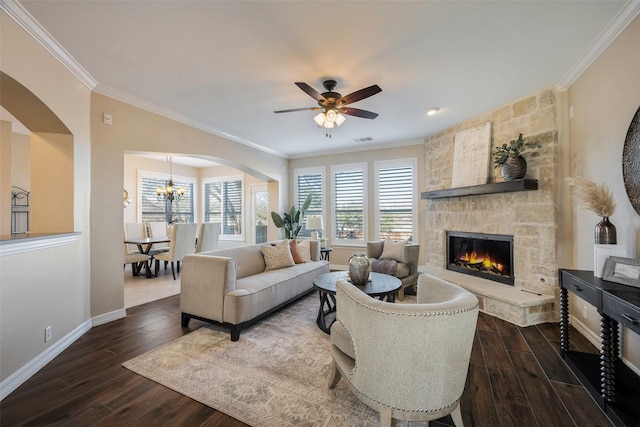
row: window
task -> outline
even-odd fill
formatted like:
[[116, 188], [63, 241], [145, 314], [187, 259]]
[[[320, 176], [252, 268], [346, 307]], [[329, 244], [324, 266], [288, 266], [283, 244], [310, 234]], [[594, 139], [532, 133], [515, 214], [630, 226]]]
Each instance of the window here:
[[204, 180], [203, 200], [204, 206], [204, 222], [221, 222], [221, 239], [226, 240], [244, 240], [244, 232], [243, 228], [244, 220], [244, 188], [242, 175], [226, 177], [212, 178]]
[[[305, 213], [305, 217], [312, 215], [320, 215], [324, 217], [323, 207], [324, 205], [324, 168], [318, 168], [294, 169], [294, 176], [295, 181], [294, 196], [297, 206], [301, 207], [309, 193], [313, 195], [312, 202]], [[307, 230], [305, 221], [298, 235], [300, 237], [310, 237], [312, 230]]]
[[195, 180], [187, 177], [183, 177], [173, 176], [174, 188], [180, 188], [181, 187], [185, 189], [184, 198], [179, 201], [176, 199], [172, 202], [163, 198], [158, 198], [156, 191], [156, 187], [163, 187], [167, 185], [169, 180], [169, 176], [157, 173], [144, 171], [139, 171], [138, 175], [139, 191], [140, 220], [143, 222], [191, 223], [195, 222], [195, 207], [194, 194]]
[[366, 205], [367, 207], [366, 192], [367, 185], [366, 178], [366, 164], [356, 164], [332, 167], [333, 183], [333, 240], [334, 244], [355, 245], [364, 245], [366, 241], [367, 218]]
[[377, 233], [380, 239], [390, 238], [395, 240], [408, 238], [413, 239], [415, 235], [414, 224], [416, 224], [415, 216], [417, 191], [415, 185], [416, 159], [411, 159], [392, 161], [375, 162], [376, 178], [376, 211]]

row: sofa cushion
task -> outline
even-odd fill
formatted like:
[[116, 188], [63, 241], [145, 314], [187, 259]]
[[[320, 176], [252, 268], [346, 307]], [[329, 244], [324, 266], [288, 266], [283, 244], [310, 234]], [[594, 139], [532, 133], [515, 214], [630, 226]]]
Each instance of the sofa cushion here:
[[295, 263], [291, 253], [291, 249], [287, 240], [283, 240], [275, 246], [267, 245], [262, 245], [262, 251], [266, 266], [265, 271], [273, 270], [293, 266]]
[[381, 256], [378, 258], [383, 259], [392, 259], [402, 263], [403, 259], [402, 254], [404, 246], [408, 243], [408, 239], [397, 241], [390, 239], [385, 239], [383, 249]]
[[312, 261], [311, 256], [310, 245], [310, 241], [308, 240], [302, 240], [297, 242], [297, 250], [299, 255], [302, 260], [302, 262], [308, 262]]
[[291, 239], [293, 240], [289, 240], [289, 243], [291, 254], [293, 258], [295, 264], [299, 264], [304, 263], [304, 259], [300, 256], [300, 254], [298, 250], [298, 245], [295, 239]]

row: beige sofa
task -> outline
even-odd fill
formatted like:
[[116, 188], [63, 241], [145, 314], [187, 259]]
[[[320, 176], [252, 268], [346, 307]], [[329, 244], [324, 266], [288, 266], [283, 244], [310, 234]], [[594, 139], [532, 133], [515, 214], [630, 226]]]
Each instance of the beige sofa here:
[[313, 290], [313, 280], [319, 275], [330, 271], [328, 262], [320, 260], [320, 247], [318, 241], [310, 240], [311, 261], [280, 269], [265, 271], [266, 266], [260, 244], [220, 250], [185, 256], [181, 276], [181, 290], [180, 303], [182, 315], [182, 326], [186, 328], [191, 318], [221, 324], [231, 328], [231, 341], [238, 341], [242, 327], [267, 315]]

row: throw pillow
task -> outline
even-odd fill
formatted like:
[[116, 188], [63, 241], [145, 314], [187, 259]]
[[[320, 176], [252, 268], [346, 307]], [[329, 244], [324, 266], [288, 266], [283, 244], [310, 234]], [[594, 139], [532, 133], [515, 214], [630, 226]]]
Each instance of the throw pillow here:
[[300, 254], [298, 250], [298, 245], [295, 239], [293, 239], [289, 241], [290, 249], [291, 254], [296, 265], [297, 264], [304, 263], [304, 259], [300, 256]]
[[275, 246], [267, 245], [262, 245], [262, 251], [266, 266], [265, 271], [278, 269], [288, 267], [295, 265], [291, 252], [289, 244], [287, 240], [284, 240]]
[[310, 241], [308, 240], [302, 240], [297, 242], [297, 250], [299, 255], [303, 261], [304, 262], [310, 262], [311, 260]]
[[408, 243], [408, 239], [401, 240], [396, 242], [391, 239], [386, 239], [384, 242], [383, 249], [380, 259], [392, 259], [402, 263], [403, 260], [402, 253], [404, 246]]

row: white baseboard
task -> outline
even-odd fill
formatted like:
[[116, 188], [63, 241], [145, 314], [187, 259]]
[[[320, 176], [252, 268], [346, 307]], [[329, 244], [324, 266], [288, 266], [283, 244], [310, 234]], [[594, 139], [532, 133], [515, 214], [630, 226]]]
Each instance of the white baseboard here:
[[126, 317], [126, 309], [120, 309], [97, 316], [85, 322], [29, 362], [6, 379], [0, 383], [0, 401], [10, 394], [66, 349], [84, 334], [93, 327]]
[[121, 319], [126, 317], [126, 309], [122, 309], [116, 310], [111, 312], [96, 316], [92, 318], [92, 327], [93, 327], [108, 323], [112, 321]]
[[0, 401], [10, 394], [61, 353], [91, 328], [92, 324], [91, 320], [86, 321], [25, 365], [6, 379], [0, 383]]

